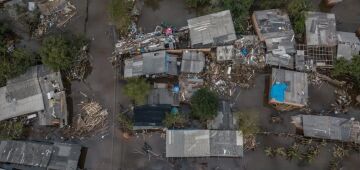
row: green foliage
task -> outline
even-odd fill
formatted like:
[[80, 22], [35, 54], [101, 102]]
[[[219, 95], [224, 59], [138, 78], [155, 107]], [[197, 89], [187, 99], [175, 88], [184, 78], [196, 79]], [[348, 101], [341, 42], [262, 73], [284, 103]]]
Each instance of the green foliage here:
[[167, 113], [165, 118], [163, 122], [164, 126], [169, 128], [174, 127], [182, 127], [186, 122], [186, 118], [182, 115], [178, 113], [176, 114]]
[[238, 123], [239, 130], [241, 130], [245, 137], [246, 136], [256, 134], [260, 130], [258, 126], [258, 114], [257, 112], [249, 111], [247, 112], [238, 112], [235, 114], [237, 121], [237, 125]]
[[48, 37], [43, 41], [42, 46], [40, 50], [40, 55], [44, 64], [55, 70], [65, 70], [70, 69], [74, 61], [73, 54], [72, 56], [71, 44], [64, 38], [60, 36], [50, 36], [52, 37]]
[[118, 116], [118, 121], [122, 128], [124, 130], [129, 132], [132, 131], [133, 127], [133, 121], [127, 116], [123, 113], [119, 113]]
[[114, 23], [116, 27], [119, 31], [121, 35], [123, 35], [127, 34], [131, 20], [131, 11], [132, 5], [131, 1], [127, 0], [111, 0], [109, 8], [110, 15], [111, 19]]
[[193, 116], [200, 119], [201, 121], [205, 121], [213, 118], [217, 115], [218, 103], [218, 97], [215, 93], [211, 91], [207, 88], [202, 88], [195, 92], [193, 96], [191, 98], [191, 103], [192, 113], [191, 111], [192, 116]]
[[128, 80], [127, 78], [127, 83], [124, 88], [124, 92], [126, 96], [127, 96], [137, 104], [139, 104], [140, 105], [145, 103], [147, 95], [149, 94], [151, 87], [149, 83], [147, 83], [145, 79], [141, 78], [129, 78]]
[[200, 12], [202, 15], [221, 11], [224, 10], [230, 10], [232, 15], [236, 32], [238, 32], [242, 33], [246, 30], [247, 26], [247, 21], [250, 16], [249, 12], [254, 0], [187, 0], [186, 2], [187, 6], [192, 8], [196, 8], [200, 11], [204, 11], [204, 13]]
[[74, 66], [75, 61], [76, 61], [79, 54], [80, 50], [87, 42], [85, 38], [81, 36], [76, 37], [70, 40], [65, 38], [61, 36], [52, 36], [45, 38], [42, 43], [42, 46], [40, 50], [40, 54], [43, 64], [44, 64], [51, 68], [55, 70], [67, 70]]
[[332, 71], [332, 75], [336, 77], [342, 78], [346, 77], [350, 78], [359, 88], [360, 82], [360, 66], [359, 68], [360, 62], [360, 55], [354, 55], [351, 61], [346, 60], [343, 58], [339, 58], [341, 59], [337, 60], [334, 66], [334, 70]]
[[29, 52], [19, 48], [16, 48], [12, 51], [8, 51], [8, 47], [14, 43], [15, 35], [7, 26], [6, 24], [2, 23], [0, 23], [0, 86], [4, 86], [5, 85], [7, 80], [11, 78], [15, 77], [25, 72], [30, 66], [34, 65], [38, 62], [38, 58], [36, 56]]
[[24, 129], [23, 124], [22, 122], [16, 121], [2, 121], [0, 124], [0, 140], [9, 140], [19, 138], [22, 134]]

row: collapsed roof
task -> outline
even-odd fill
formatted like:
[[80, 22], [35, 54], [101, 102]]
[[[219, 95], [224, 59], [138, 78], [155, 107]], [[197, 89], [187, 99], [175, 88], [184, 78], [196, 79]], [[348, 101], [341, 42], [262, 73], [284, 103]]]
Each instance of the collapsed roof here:
[[360, 49], [360, 41], [358, 37], [357, 37], [355, 33], [347, 32], [339, 32], [338, 30], [337, 35], [338, 41], [337, 54], [337, 58], [341, 58], [342, 57], [348, 60], [351, 60], [352, 56], [355, 55], [359, 55]]

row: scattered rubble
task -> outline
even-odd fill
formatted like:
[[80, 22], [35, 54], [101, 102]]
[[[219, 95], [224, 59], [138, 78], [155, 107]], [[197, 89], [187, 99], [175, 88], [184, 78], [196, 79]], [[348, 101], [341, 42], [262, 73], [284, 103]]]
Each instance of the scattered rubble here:
[[74, 65], [70, 70], [66, 71], [66, 78], [71, 81], [74, 80], [80, 80], [80, 81], [84, 80], [85, 77], [90, 67], [90, 62], [88, 52], [88, 45], [86, 45], [82, 47], [79, 52], [79, 55], [76, 60]]
[[86, 102], [83, 102], [79, 105], [81, 105], [82, 112], [78, 117], [77, 121], [73, 128], [69, 129], [69, 132], [71, 136], [80, 136], [82, 137], [87, 135], [91, 132], [97, 131], [105, 127], [105, 124], [109, 113], [106, 109], [102, 108], [102, 106], [98, 103], [94, 101], [90, 101]]
[[332, 104], [332, 107], [334, 107], [334, 113], [336, 114], [343, 113], [347, 113], [348, 111], [348, 106], [351, 104], [352, 100], [350, 95], [344, 90], [337, 89], [339, 90], [335, 90], [334, 92], [336, 96], [336, 102]]

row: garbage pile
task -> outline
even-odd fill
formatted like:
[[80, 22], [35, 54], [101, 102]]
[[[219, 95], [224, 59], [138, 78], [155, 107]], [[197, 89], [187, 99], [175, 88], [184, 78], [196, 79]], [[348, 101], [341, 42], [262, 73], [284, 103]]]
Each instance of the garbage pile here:
[[84, 80], [85, 77], [90, 67], [90, 62], [88, 52], [88, 46], [86, 45], [82, 47], [83, 48], [79, 51], [79, 55], [76, 60], [73, 67], [70, 70], [66, 71], [66, 78], [71, 81], [74, 80], [80, 80], [80, 81]]
[[138, 54], [155, 51], [167, 49], [175, 49], [176, 42], [177, 42], [176, 38], [174, 34], [174, 30], [170, 27], [166, 27], [158, 26], [156, 27], [154, 32], [148, 33], [147, 34], [139, 33], [138, 32], [136, 28], [136, 25], [131, 25], [129, 29], [130, 29], [130, 34], [129, 36], [118, 41], [119, 42], [115, 44], [115, 53], [119, 55], [126, 54], [135, 55], [133, 54]]
[[321, 86], [323, 82], [323, 80], [319, 77], [317, 73], [313, 72], [312, 72], [308, 74], [308, 79], [310, 84], [314, 86]]
[[332, 106], [334, 109], [334, 113], [336, 114], [343, 113], [347, 113], [348, 111], [348, 106], [351, 104], [352, 100], [350, 95], [344, 90], [335, 90], [334, 92], [336, 96], [336, 100], [335, 103], [332, 104]]
[[34, 33], [35, 37], [39, 37], [46, 33], [51, 28], [54, 26], [59, 27], [61, 27], [67, 23], [76, 13], [76, 7], [69, 2], [65, 0], [51, 0], [42, 3], [38, 3], [37, 5], [41, 14], [40, 17], [40, 21], [38, 26]]
[[206, 86], [210, 87], [210, 89], [216, 92], [221, 96], [231, 96], [233, 92], [237, 86], [244, 88], [248, 88], [253, 86], [254, 84], [255, 72], [256, 68], [252, 66], [241, 64], [238, 65], [222, 63], [218, 64], [219, 63], [211, 62], [209, 68], [205, 73], [204, 76]]
[[74, 134], [79, 136], [84, 135], [95, 130], [95, 129], [104, 127], [108, 114], [107, 110], [102, 108], [102, 107], [99, 103], [92, 101], [88, 102], [86, 102], [81, 104], [82, 109], [82, 113], [81, 114], [78, 118], [77, 123], [75, 127]]
[[264, 48], [261, 47], [261, 43], [255, 35], [247, 35], [240, 39], [236, 41], [235, 41], [234, 45], [235, 49], [235, 58], [234, 63], [242, 64], [251, 65], [255, 66], [259, 68], [264, 68], [265, 66], [265, 52]]

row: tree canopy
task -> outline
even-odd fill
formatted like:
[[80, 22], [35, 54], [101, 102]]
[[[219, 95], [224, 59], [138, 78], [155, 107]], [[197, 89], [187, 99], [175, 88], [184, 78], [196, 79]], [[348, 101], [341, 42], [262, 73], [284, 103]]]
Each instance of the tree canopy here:
[[131, 23], [131, 14], [132, 2], [127, 0], [111, 0], [109, 8], [109, 11], [112, 22], [114, 23], [116, 27], [122, 35], [126, 34], [128, 32], [129, 26]]
[[19, 138], [22, 134], [24, 129], [23, 124], [22, 122], [18, 121], [2, 121], [0, 124], [0, 140], [9, 140]]
[[150, 91], [151, 87], [149, 83], [147, 83], [145, 79], [141, 78], [129, 78], [128, 80], [127, 78], [127, 83], [124, 87], [124, 94], [127, 96], [137, 104], [143, 104], [146, 102], [146, 98]]
[[40, 55], [44, 64], [55, 70], [65, 70], [71, 68], [71, 67], [74, 62], [74, 57], [72, 53], [71, 46], [70, 42], [63, 37], [59, 36], [52, 36], [45, 38], [42, 44], [42, 46], [40, 50]]
[[357, 86], [359, 90], [360, 88], [360, 66], [359, 68], [360, 62], [360, 55], [356, 55], [350, 60], [352, 61], [349, 61], [343, 58], [341, 58], [335, 62], [334, 69], [332, 72], [332, 75], [336, 77], [347, 78], [352, 80]]
[[[0, 23], [0, 86], [4, 86], [5, 85], [7, 80], [11, 78], [15, 77], [25, 72], [30, 66], [34, 65], [38, 62], [38, 58], [33, 54], [23, 49], [15, 47], [15, 45], [16, 35], [8, 28], [6, 24], [2, 23]], [[14, 45], [14, 49], [10, 50], [12, 45], [13, 47]]]
[[206, 120], [212, 119], [213, 118], [217, 115], [218, 103], [218, 98], [217, 94], [211, 91], [207, 88], [202, 88], [195, 92], [193, 96], [191, 97], [191, 101], [192, 115], [197, 118], [198, 118], [203, 121]]
[[167, 113], [165, 118], [163, 122], [164, 126], [169, 128], [176, 127], [181, 127], [186, 123], [186, 119], [185, 116], [179, 113], [175, 114], [169, 113]]

